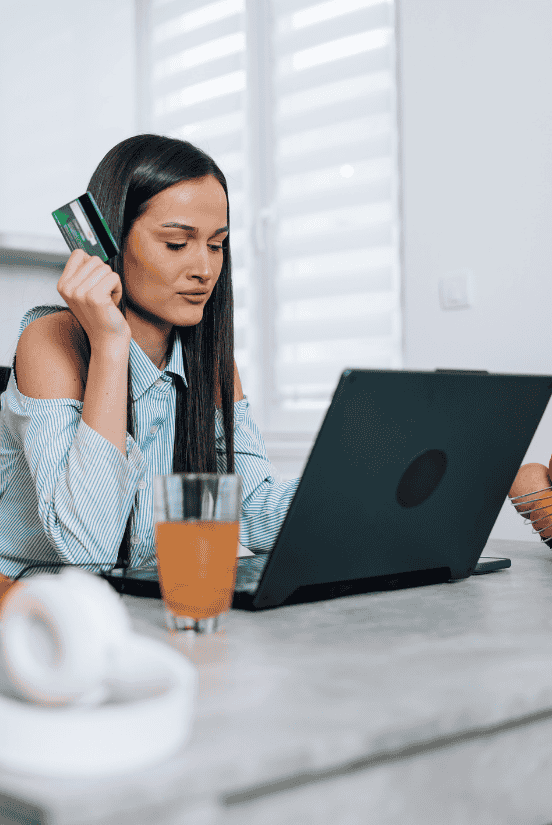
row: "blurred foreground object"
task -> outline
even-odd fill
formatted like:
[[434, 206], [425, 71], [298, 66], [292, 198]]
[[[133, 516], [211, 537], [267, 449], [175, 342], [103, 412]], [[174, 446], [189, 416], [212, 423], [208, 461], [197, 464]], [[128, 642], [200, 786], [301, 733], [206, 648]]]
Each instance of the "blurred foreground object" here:
[[160, 642], [133, 633], [124, 602], [107, 583], [87, 572], [73, 567], [57, 575], [45, 574], [15, 584], [1, 603], [0, 624], [0, 764], [11, 769], [52, 776], [85, 776], [124, 773], [145, 767], [175, 753], [189, 735], [193, 715], [196, 680], [195, 668], [184, 657]]

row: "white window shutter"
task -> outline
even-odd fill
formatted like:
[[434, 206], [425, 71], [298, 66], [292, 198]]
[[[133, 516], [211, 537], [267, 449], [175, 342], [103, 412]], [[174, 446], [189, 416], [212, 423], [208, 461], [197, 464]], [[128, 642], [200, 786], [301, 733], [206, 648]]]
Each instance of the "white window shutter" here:
[[284, 432], [307, 443], [320, 424], [342, 371], [349, 367], [402, 368], [402, 348], [398, 197], [399, 192], [395, 48], [395, 10], [393, 0], [222, 0], [148, 0], [149, 69], [147, 128], [189, 140], [212, 154], [229, 181], [236, 318], [236, 358], [246, 393], [256, 400], [260, 425], [268, 439], [283, 438]]
[[394, 18], [393, 3], [370, 0], [330, 0], [321, 4], [296, 0], [272, 0], [273, 15], [274, 157], [277, 184], [275, 205], [276, 223], [276, 400], [274, 429], [309, 429], [320, 421], [343, 370], [348, 367], [395, 368], [402, 366], [397, 202], [398, 182]]

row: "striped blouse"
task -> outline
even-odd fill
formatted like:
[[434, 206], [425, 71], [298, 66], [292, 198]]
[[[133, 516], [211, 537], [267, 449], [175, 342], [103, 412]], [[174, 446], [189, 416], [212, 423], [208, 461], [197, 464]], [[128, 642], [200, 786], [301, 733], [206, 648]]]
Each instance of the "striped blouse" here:
[[[13, 370], [6, 390], [1, 397], [0, 430], [0, 573], [13, 579], [28, 565], [47, 562], [75, 564], [88, 569], [108, 571], [114, 567], [127, 521], [135, 500], [128, 573], [139, 578], [156, 578], [153, 514], [153, 475], [172, 472], [176, 395], [176, 386], [171, 374], [180, 375], [186, 385], [181, 343], [177, 335], [165, 370], [160, 372], [132, 338], [130, 357], [136, 436], [126, 435], [126, 455], [82, 420], [82, 402], [71, 398], [36, 399], [20, 394]], [[234, 403], [235, 472], [241, 476], [243, 494], [239, 542], [254, 552], [268, 552], [272, 547], [300, 480], [279, 481], [267, 455], [261, 434], [253, 420], [246, 397]], [[227, 471], [222, 413], [216, 409], [215, 426], [218, 473]], [[18, 334], [34, 319], [65, 308], [58, 306], [38, 306], [25, 314]]]

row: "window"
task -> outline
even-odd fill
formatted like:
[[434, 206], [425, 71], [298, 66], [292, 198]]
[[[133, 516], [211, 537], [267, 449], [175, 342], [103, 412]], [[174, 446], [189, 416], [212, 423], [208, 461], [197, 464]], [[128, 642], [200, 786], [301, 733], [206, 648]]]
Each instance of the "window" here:
[[217, 0], [150, 0], [140, 4], [141, 53], [147, 58], [142, 69], [143, 128], [187, 139], [209, 152], [228, 177], [235, 295], [236, 360], [256, 417], [267, 439], [277, 433], [313, 440], [341, 373], [347, 367], [398, 368], [402, 366], [400, 291], [394, 3], [390, 0]]

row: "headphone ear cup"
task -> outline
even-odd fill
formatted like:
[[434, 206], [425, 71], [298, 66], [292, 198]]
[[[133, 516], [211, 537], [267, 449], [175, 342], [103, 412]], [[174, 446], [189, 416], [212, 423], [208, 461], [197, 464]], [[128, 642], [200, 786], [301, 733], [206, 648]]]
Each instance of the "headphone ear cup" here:
[[14, 585], [3, 600], [0, 616], [0, 651], [5, 674], [15, 689], [24, 698], [45, 705], [60, 705], [78, 701], [98, 700], [103, 694], [102, 685], [131, 631], [129, 616], [121, 599], [108, 583], [88, 572], [75, 568], [68, 568], [58, 575], [44, 574]]

